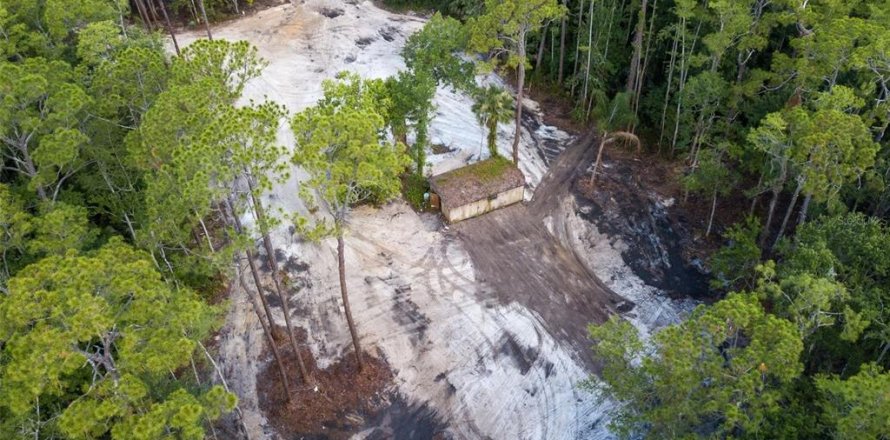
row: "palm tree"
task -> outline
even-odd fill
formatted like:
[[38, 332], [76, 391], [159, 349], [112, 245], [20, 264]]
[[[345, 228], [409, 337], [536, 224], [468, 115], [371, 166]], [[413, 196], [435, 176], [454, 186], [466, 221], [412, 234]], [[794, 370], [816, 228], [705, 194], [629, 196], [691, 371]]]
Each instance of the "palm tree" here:
[[630, 110], [630, 93], [617, 93], [611, 101], [601, 100], [597, 107], [596, 113], [598, 126], [602, 133], [595, 163], [589, 181], [592, 190], [595, 186], [595, 180], [601, 161], [603, 151], [605, 146], [616, 141], [621, 141], [634, 144], [636, 148], [636, 154], [639, 155], [641, 150], [641, 143], [639, 138], [631, 132], [622, 130], [622, 128], [632, 126], [635, 122], [635, 116]]
[[492, 84], [487, 87], [478, 89], [472, 109], [476, 115], [479, 123], [488, 129], [487, 144], [491, 157], [498, 157], [496, 142], [498, 123], [506, 123], [512, 120], [514, 113], [513, 99], [511, 95], [502, 89]]

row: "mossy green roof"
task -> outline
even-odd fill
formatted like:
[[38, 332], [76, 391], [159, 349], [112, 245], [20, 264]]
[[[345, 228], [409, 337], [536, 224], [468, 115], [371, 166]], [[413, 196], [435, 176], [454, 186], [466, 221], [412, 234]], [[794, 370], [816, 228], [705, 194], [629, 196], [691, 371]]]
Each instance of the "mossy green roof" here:
[[429, 178], [432, 191], [439, 195], [443, 203], [451, 207], [458, 207], [494, 196], [505, 191], [524, 186], [525, 182], [524, 176], [518, 168], [505, 158], [499, 157], [485, 160]]

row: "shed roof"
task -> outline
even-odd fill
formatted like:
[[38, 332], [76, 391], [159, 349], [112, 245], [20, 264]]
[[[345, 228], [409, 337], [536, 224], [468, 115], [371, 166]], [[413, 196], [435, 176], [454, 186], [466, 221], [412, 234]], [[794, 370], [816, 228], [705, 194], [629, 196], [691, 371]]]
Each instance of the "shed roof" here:
[[487, 198], [508, 190], [523, 186], [525, 182], [524, 176], [518, 168], [505, 158], [497, 157], [474, 163], [474, 164], [431, 177], [430, 184], [432, 191], [439, 195], [443, 203], [453, 207], [461, 206]]

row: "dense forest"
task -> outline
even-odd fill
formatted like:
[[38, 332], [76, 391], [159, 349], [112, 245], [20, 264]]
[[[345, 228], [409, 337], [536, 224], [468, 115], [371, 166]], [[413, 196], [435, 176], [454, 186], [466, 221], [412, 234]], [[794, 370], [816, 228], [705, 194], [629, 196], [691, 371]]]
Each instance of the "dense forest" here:
[[561, 2], [561, 14], [540, 14], [529, 25], [514, 12], [558, 7], [557, 2], [431, 2], [427, 4], [468, 21], [472, 35], [474, 23], [487, 23], [504, 7], [511, 11], [497, 16], [511, 37], [501, 39], [525, 60], [515, 77], [521, 87], [527, 67], [532, 81], [571, 102], [575, 118], [596, 125], [604, 140], [615, 130], [635, 133], [651, 153], [685, 164], [682, 182], [691, 204], [696, 197], [711, 206], [705, 236], [711, 233], [714, 213], [730, 195], [742, 195], [751, 205], [734, 207], [739, 223], [723, 232], [726, 245], [710, 259], [713, 294], [726, 299], [698, 308], [687, 322], [660, 332], [646, 345], [630, 324], [618, 318], [590, 329], [596, 355], [605, 363], [602, 376], [589, 384], [620, 401], [613, 423], [618, 434], [659, 438], [696, 437], [808, 438], [887, 438], [890, 428], [885, 415], [889, 412], [890, 318], [886, 305], [890, 299], [890, 231], [885, 223], [890, 213], [890, 148], [885, 137], [890, 119], [890, 51], [890, 3], [875, 1], [580, 1]]
[[[615, 400], [611, 427], [617, 436], [657, 438], [890, 438], [890, 170], [890, 0], [448, 0], [385, 1], [387, 8], [417, 8], [435, 14], [404, 48], [406, 70], [390, 79], [369, 80], [345, 73], [325, 82], [320, 103], [295, 115], [273, 102], [242, 102], [245, 85], [260, 74], [266, 63], [248, 43], [212, 39], [211, 21], [239, 14], [251, 3], [234, 0], [4, 0], [0, 5], [0, 408], [0, 438], [205, 438], [223, 415], [240, 411], [206, 343], [223, 322], [226, 290], [238, 282], [273, 291], [287, 310], [286, 280], [279, 278], [269, 231], [285, 222], [306, 240], [337, 239], [342, 297], [357, 366], [363, 366], [363, 352], [349, 308], [342, 248], [351, 208], [363, 203], [377, 204], [400, 196], [421, 204], [435, 88], [447, 87], [471, 94], [493, 156], [498, 123], [521, 122], [525, 91], [531, 86], [567, 102], [577, 122], [600, 133], [599, 150], [637, 143], [647, 154], [682, 166], [683, 203], [704, 203], [710, 208], [703, 236], [717, 236], [723, 246], [709, 259], [712, 301], [697, 308], [686, 321], [646, 338], [618, 317], [588, 329], [603, 371], [584, 384]], [[286, 218], [264, 206], [261, 194], [288, 178], [293, 165], [309, 174], [299, 195], [325, 214], [316, 218]], [[286, 337], [278, 337], [264, 294], [251, 298], [285, 388], [290, 385], [279, 349], [295, 353], [302, 373], [291, 382], [313, 383], [289, 320]], [[473, 74], [495, 70], [513, 81], [515, 96], [495, 86], [477, 87]], [[175, 41], [174, 26], [204, 26], [208, 37], [182, 48]], [[276, 140], [278, 126], [288, 126], [300, 147], [290, 154]], [[714, 225], [715, 214], [726, 209], [737, 222], [725, 228]], [[255, 265], [261, 258], [274, 270], [265, 280]], [[518, 162], [518, 134], [511, 157]]]

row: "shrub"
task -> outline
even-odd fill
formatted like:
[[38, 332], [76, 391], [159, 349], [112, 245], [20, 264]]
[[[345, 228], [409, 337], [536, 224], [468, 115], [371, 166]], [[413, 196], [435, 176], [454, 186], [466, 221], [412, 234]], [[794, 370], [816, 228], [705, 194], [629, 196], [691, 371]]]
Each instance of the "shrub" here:
[[424, 194], [428, 192], [430, 187], [426, 178], [422, 175], [414, 173], [406, 175], [403, 179], [403, 191], [405, 199], [415, 210], [423, 211], [426, 206], [424, 198]]

